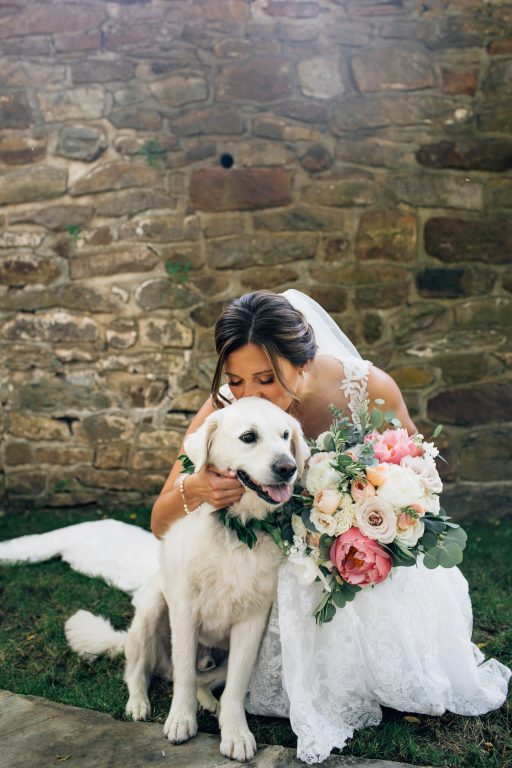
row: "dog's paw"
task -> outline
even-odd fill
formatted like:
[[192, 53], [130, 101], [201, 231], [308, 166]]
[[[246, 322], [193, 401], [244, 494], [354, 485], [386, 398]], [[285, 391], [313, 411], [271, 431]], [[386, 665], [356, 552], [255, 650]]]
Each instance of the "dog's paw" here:
[[220, 709], [220, 703], [207, 687], [198, 686], [197, 691], [197, 700], [201, 711], [207, 712], [213, 715], [217, 715]]
[[244, 762], [253, 758], [257, 749], [255, 740], [253, 735], [248, 728], [224, 727], [221, 732], [221, 737], [220, 752], [224, 756], [239, 762]]
[[198, 730], [196, 715], [194, 711], [190, 711], [184, 710], [173, 713], [172, 708], [164, 725], [164, 734], [172, 744], [178, 744], [186, 741], [195, 736]]
[[127, 715], [131, 717], [134, 721], [145, 720], [151, 715], [151, 707], [147, 697], [139, 696], [131, 696], [128, 700], [125, 711]]

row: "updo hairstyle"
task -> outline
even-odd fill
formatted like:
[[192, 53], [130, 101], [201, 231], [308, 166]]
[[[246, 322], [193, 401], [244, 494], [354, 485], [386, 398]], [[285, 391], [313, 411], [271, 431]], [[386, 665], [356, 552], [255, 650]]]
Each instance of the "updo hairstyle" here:
[[249, 343], [255, 344], [266, 352], [278, 382], [296, 404], [301, 403], [296, 394], [285, 382], [277, 358], [285, 358], [293, 365], [300, 368], [315, 356], [317, 348], [313, 330], [304, 317], [284, 296], [267, 290], [261, 290], [245, 294], [229, 302], [223, 310], [215, 325], [215, 343], [218, 360], [212, 383], [211, 393], [214, 404], [220, 409], [229, 402], [219, 393], [226, 359], [231, 353]]

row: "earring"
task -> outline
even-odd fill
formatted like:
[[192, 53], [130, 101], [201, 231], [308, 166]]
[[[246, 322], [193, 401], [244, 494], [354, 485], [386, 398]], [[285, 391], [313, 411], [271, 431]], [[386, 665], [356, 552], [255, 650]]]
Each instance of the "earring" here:
[[303, 378], [305, 374], [305, 370], [303, 368], [300, 372], [300, 376]]

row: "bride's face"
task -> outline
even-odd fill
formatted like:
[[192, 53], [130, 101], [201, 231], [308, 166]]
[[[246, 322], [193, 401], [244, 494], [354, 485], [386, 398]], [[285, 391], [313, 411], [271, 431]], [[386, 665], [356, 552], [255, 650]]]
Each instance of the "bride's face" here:
[[[227, 356], [224, 369], [227, 381], [232, 393], [236, 399], [252, 396], [263, 398], [270, 401], [284, 410], [288, 409], [291, 403], [291, 398], [278, 382], [266, 353], [262, 348], [252, 343], [248, 343]], [[299, 393], [301, 386], [300, 369], [281, 356], [278, 360], [283, 377], [286, 383], [294, 392]]]

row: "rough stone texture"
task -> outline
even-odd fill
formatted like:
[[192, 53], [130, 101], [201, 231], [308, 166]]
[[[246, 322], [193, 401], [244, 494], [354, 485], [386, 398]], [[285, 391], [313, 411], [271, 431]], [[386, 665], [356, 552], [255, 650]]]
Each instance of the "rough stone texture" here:
[[[415, 422], [431, 429], [431, 416], [449, 425], [443, 451], [451, 463], [442, 470], [450, 503], [475, 511], [480, 495], [496, 510], [512, 497], [512, 470], [492, 483], [473, 474], [478, 433], [490, 451], [497, 420], [506, 435], [512, 416], [504, 391], [510, 390], [512, 306], [512, 224], [512, 14], [509, 0], [483, 4], [477, 0], [447, 0], [422, 3], [399, 0], [192, 0], [188, 3], [157, 0], [44, 0], [7, 0], [0, 12], [0, 333], [2, 414], [0, 420], [0, 494], [7, 506], [84, 504], [125, 505], [152, 504], [192, 415], [207, 396], [214, 361], [213, 326], [226, 301], [245, 291], [302, 289], [324, 304], [369, 359], [392, 373], [402, 388]], [[505, 471], [504, 438], [489, 459]], [[58, 480], [69, 481], [58, 492], [53, 489]]]

